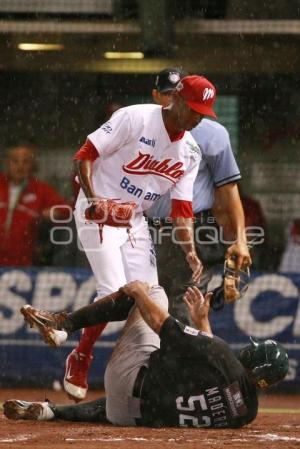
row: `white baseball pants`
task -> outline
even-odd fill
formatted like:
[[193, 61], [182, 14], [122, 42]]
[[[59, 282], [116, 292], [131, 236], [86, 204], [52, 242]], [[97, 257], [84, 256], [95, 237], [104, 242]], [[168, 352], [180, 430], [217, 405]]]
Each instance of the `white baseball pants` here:
[[136, 214], [129, 235], [126, 228], [118, 228], [103, 225], [103, 240], [101, 244], [100, 240], [99, 227], [96, 223], [87, 223], [80, 209], [76, 209], [74, 213], [78, 236], [82, 248], [85, 252], [97, 282], [97, 290], [98, 296], [102, 297], [117, 290], [122, 286], [131, 281], [138, 280], [154, 285], [158, 285], [158, 279], [154, 246], [150, 234], [146, 220], [141, 213]]

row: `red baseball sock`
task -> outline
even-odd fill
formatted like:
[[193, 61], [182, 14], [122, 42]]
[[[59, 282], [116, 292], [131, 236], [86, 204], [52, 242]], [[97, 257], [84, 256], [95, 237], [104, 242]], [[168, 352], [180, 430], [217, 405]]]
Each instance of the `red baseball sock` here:
[[107, 323], [102, 323], [100, 324], [95, 326], [89, 327], [84, 329], [79, 343], [76, 349], [77, 352], [86, 355], [84, 356], [89, 356], [92, 354], [92, 350], [95, 343], [98, 338], [106, 327]]

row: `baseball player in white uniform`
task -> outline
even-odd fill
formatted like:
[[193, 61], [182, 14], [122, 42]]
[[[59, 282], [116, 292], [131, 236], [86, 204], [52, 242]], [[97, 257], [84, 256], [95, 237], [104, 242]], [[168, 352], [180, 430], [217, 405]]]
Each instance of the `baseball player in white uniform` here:
[[[200, 122], [204, 115], [215, 117], [213, 109], [216, 93], [215, 88], [206, 78], [199, 76], [189, 76], [182, 79], [173, 94], [171, 104], [166, 108], [156, 105], [136, 105], [120, 109], [114, 113], [110, 120], [88, 136], [87, 141], [75, 155], [78, 176], [81, 187], [75, 209], [75, 219], [80, 241], [85, 251], [97, 282], [98, 297], [102, 297], [131, 281], [138, 279], [151, 285], [158, 285], [155, 254], [153, 244], [143, 212], [152, 206], [157, 199], [169, 190], [171, 194], [172, 208], [171, 214], [175, 228], [177, 240], [181, 242], [193, 278], [196, 282], [200, 280], [202, 265], [196, 253], [193, 237], [193, 212], [192, 207], [193, 185], [201, 158], [199, 147], [188, 131], [192, 129]], [[84, 330], [79, 345], [67, 358], [64, 386], [68, 394], [76, 400], [84, 399], [87, 391], [87, 375], [89, 366], [92, 360], [92, 347], [105, 326], [98, 325]], [[136, 205], [135, 214], [129, 234], [125, 228], [104, 226], [101, 242], [98, 224], [86, 222], [84, 211], [99, 198], [107, 198], [119, 201], [134, 201]]]

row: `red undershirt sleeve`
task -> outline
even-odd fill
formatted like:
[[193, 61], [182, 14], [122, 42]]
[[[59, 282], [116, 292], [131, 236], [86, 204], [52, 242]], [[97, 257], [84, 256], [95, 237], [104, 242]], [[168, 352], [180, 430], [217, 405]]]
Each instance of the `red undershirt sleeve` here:
[[99, 156], [99, 154], [97, 150], [93, 144], [88, 140], [86, 140], [86, 141], [74, 156], [73, 160], [89, 160], [93, 163]]
[[193, 215], [192, 202], [190, 201], [186, 201], [182, 200], [172, 199], [172, 206], [171, 217], [174, 218], [182, 217], [183, 218], [193, 218], [194, 214]]

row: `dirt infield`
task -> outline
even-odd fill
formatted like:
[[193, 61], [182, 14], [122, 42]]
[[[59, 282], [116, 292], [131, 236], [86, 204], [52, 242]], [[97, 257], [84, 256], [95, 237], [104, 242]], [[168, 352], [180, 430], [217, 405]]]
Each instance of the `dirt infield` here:
[[[0, 448], [11, 448], [16, 449], [23, 448], [40, 449], [44, 448], [69, 449], [158, 449], [165, 448], [200, 449], [204, 448], [223, 449], [229, 447], [233, 449], [276, 449], [300, 449], [300, 395], [265, 395], [260, 398], [260, 410], [257, 419], [250, 425], [242, 429], [236, 430], [173, 429], [124, 428], [91, 424], [56, 422], [8, 421], [1, 412], [0, 427]], [[14, 398], [32, 400], [42, 400], [46, 397], [56, 402], [63, 403], [70, 402], [62, 392], [20, 389], [22, 390], [0, 390], [0, 402]], [[99, 396], [99, 392], [89, 392], [89, 399], [93, 399]]]

